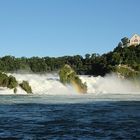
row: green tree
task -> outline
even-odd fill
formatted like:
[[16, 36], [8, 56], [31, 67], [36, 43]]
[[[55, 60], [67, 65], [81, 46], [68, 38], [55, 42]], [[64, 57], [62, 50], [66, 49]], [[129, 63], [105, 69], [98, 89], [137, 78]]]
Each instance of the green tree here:
[[19, 84], [21, 88], [27, 92], [28, 93], [32, 93], [32, 89], [28, 82], [29, 81], [23, 81], [23, 82]]
[[126, 46], [127, 47], [130, 41], [127, 37], [125, 37], [121, 39], [123, 46]]

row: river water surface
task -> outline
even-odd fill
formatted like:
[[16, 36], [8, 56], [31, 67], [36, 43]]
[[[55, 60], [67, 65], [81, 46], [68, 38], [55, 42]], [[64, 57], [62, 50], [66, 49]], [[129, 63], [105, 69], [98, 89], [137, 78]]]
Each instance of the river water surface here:
[[33, 95], [29, 96], [25, 95], [0, 95], [0, 140], [50, 140], [95, 140], [116, 140], [114, 139], [120, 140], [122, 139], [127, 140], [131, 140], [140, 139], [140, 95], [112, 95], [112, 98], [108, 94], [100, 96], [94, 96], [92, 97], [88, 95], [77, 96], [55, 95]]

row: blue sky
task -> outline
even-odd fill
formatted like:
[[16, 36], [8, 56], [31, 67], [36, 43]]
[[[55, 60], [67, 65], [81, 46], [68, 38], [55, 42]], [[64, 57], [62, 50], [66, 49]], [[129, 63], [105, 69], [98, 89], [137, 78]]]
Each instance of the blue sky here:
[[11, 55], [18, 57], [24, 56], [28, 57], [37, 56], [55, 56], [53, 57], [68, 55], [77, 55], [75, 54], [83, 55], [87, 53], [97, 53], [101, 54], [112, 50], [117, 45], [121, 38], [126, 37], [124, 36], [131, 37], [135, 33], [140, 34], [140, 10], [139, 6], [140, 4], [140, 0], [1, 0], [0, 3], [0, 56]]

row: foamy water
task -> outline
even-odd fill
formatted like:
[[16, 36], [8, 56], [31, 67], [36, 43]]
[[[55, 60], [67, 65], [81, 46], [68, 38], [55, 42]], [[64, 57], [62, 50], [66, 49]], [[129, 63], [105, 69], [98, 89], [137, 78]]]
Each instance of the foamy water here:
[[[99, 77], [101, 76], [96, 77], [88, 76], [80, 76], [81, 80], [84, 82], [86, 82], [88, 89], [87, 94], [91, 96], [100, 96], [106, 94], [127, 94], [125, 95], [132, 94], [139, 94], [140, 92], [140, 88], [135, 84], [133, 82], [118, 78], [117, 76], [113, 75], [109, 75], [105, 77]], [[31, 86], [34, 94], [57, 95], [79, 95], [70, 85], [64, 86], [59, 80], [59, 76], [56, 74], [42, 74], [44, 75], [38, 74], [15, 74], [17, 73], [11, 75], [15, 76], [19, 83], [23, 81], [23, 80], [27, 80]], [[0, 94], [14, 94], [12, 90], [5, 88], [0, 88]], [[26, 94], [25, 90], [24, 92], [19, 86], [17, 89], [17, 94]], [[88, 95], [83, 95], [86, 96]]]

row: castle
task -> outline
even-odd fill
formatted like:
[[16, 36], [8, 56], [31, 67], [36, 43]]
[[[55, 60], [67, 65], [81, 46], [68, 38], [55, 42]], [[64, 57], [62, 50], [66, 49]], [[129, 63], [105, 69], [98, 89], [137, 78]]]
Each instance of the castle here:
[[135, 46], [140, 44], [140, 36], [138, 34], [134, 34], [130, 39], [129, 46], [135, 45], [133, 46]]

